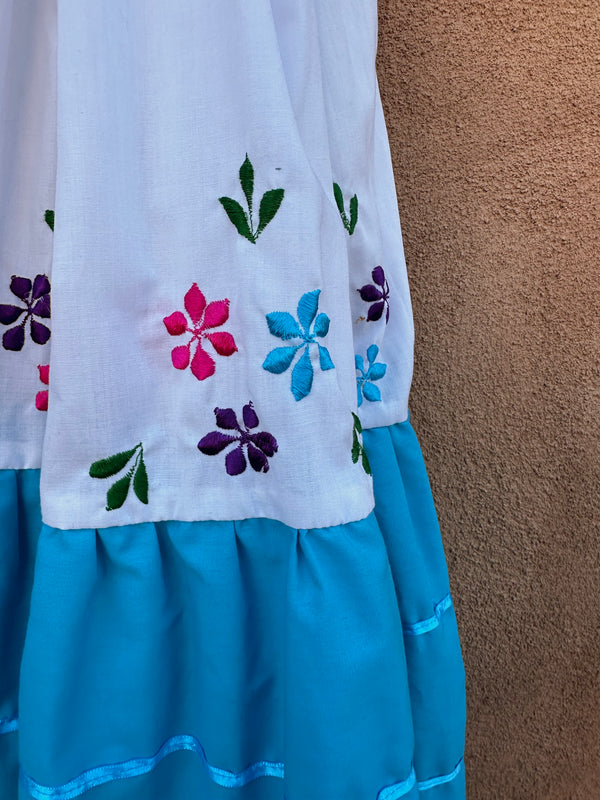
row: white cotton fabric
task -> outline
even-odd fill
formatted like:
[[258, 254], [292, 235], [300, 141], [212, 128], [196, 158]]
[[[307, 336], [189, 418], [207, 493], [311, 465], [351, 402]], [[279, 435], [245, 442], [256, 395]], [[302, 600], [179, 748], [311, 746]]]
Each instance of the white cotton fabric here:
[[[353, 411], [367, 428], [405, 421], [412, 370], [413, 328], [388, 143], [375, 74], [376, 2], [261, 0], [177, 0], [167, 3], [58, 0], [56, 20], [50, 19], [49, 4], [28, 2], [36, 22], [10, 36], [35, 37], [7, 72], [3, 49], [2, 228], [14, 233], [0, 251], [0, 303], [10, 303], [9, 276], [47, 273], [52, 279], [51, 340], [41, 347], [28, 339], [19, 354], [0, 348], [2, 467], [41, 467], [42, 512], [45, 523], [60, 528], [104, 527], [144, 521], [273, 518], [296, 528], [324, 527], [363, 518], [373, 509], [372, 482], [360, 463], [352, 462]], [[329, 332], [318, 342], [326, 346], [336, 368], [321, 370], [316, 345], [310, 346], [314, 376], [310, 394], [297, 401], [291, 391], [292, 367], [276, 375], [261, 366], [272, 348], [289, 345], [269, 332], [266, 315], [275, 311], [295, 313], [302, 294], [320, 289], [318, 312], [330, 317]], [[184, 309], [184, 296], [195, 282], [208, 301], [229, 299], [229, 320], [216, 330], [232, 333], [238, 351], [225, 358], [206, 345], [217, 366], [214, 374], [203, 380], [172, 365], [171, 350], [191, 337], [170, 336], [162, 319]], [[205, 435], [217, 429], [214, 408], [233, 408], [241, 422], [243, 406], [251, 401], [259, 419], [258, 430], [271, 432], [279, 444], [266, 472], [226, 473], [225, 454], [205, 455], [196, 446]], [[254, 167], [254, 211], [265, 191], [283, 187], [284, 202], [254, 244], [239, 234], [218, 199], [224, 195], [245, 204], [238, 173], [246, 154]], [[91, 463], [142, 443], [149, 484], [147, 505], [131, 491], [120, 509], [106, 510], [107, 490], [114, 480], [89, 477]], [[382, 400], [357, 402], [355, 357], [376, 343], [379, 361], [387, 365], [385, 376], [376, 381]], [[357, 292], [380, 264], [389, 284], [389, 320], [366, 321], [369, 305]], [[351, 195], [358, 195], [358, 221], [352, 236], [346, 231], [332, 193], [334, 181], [342, 188], [347, 212]], [[50, 363], [49, 411], [36, 410], [37, 363]], [[26, 97], [37, 97], [40, 116], [32, 121], [23, 117]], [[42, 223], [45, 207], [55, 208], [55, 234]], [[6, 87], [16, 77], [27, 80], [26, 92]], [[56, 39], [56, 78], [54, 82], [53, 35]], [[15, 148], [15, 127], [25, 144]], [[32, 170], [33, 159], [41, 159], [41, 171]], [[49, 194], [55, 171], [55, 200]]]
[[[9, 290], [12, 274], [34, 278], [37, 273], [51, 276], [52, 252], [52, 233], [44, 221], [45, 210], [53, 208], [56, 154], [56, 62], [55, 7], [46, 0], [0, 0], [0, 169], [0, 304], [23, 305]], [[29, 340], [20, 352], [10, 352], [0, 345], [0, 468], [40, 468], [46, 417], [35, 408], [36, 393], [47, 388], [40, 382], [37, 364], [48, 365], [51, 345], [38, 346]], [[10, 326], [0, 325], [0, 339]]]

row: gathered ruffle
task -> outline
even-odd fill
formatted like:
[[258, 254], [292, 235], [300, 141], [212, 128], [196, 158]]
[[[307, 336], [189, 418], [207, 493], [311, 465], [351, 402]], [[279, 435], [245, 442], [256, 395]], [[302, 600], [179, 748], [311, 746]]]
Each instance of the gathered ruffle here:
[[365, 800], [426, 797], [435, 800], [464, 799], [464, 674], [442, 543], [421, 454], [409, 421], [392, 427], [365, 430], [363, 438], [374, 476], [375, 510], [365, 519], [337, 527], [297, 531], [272, 520], [143, 523], [99, 530], [62, 531], [40, 524], [37, 471], [0, 471], [0, 505], [6, 522], [0, 541], [1, 649], [9, 655], [1, 686], [0, 787], [7, 800], [17, 797], [17, 770], [21, 765], [20, 798], [72, 799], [89, 790], [94, 800], [160, 800], [195, 796], [241, 800]]

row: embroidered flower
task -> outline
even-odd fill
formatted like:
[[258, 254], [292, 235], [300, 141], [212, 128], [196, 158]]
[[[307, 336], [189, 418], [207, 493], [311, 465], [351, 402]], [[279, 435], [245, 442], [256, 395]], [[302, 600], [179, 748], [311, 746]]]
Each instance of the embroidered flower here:
[[133, 477], [133, 490], [138, 499], [144, 504], [148, 504], [148, 477], [143, 455], [143, 446], [141, 442], [133, 448], [94, 462], [91, 466], [89, 472], [90, 477], [104, 479], [115, 475], [123, 470], [131, 459], [135, 459], [133, 464], [124, 477], [120, 478], [108, 489], [106, 511], [119, 509], [125, 502]]
[[30, 319], [30, 334], [33, 341], [38, 344], [43, 345], [50, 339], [51, 331], [47, 326], [37, 321], [33, 317], [50, 318], [50, 283], [47, 275], [37, 274], [33, 282], [28, 278], [13, 275], [11, 280], [10, 291], [24, 303], [25, 307], [8, 304], [0, 304], [0, 323], [4, 325], [10, 325], [18, 320], [23, 313], [24, 315], [19, 324], [5, 332], [2, 339], [3, 347], [8, 350], [15, 351], [20, 351], [24, 345], [25, 337], [25, 325]]
[[282, 340], [301, 339], [300, 344], [293, 346], [276, 348], [268, 354], [263, 364], [264, 369], [275, 374], [281, 374], [290, 367], [298, 351], [304, 347], [304, 352], [296, 364], [292, 372], [291, 391], [297, 401], [307, 396], [311, 391], [313, 379], [313, 369], [310, 353], [310, 346], [316, 344], [318, 348], [320, 366], [323, 371], [333, 369], [334, 365], [327, 348], [318, 343], [315, 339], [325, 337], [329, 331], [330, 319], [324, 312], [317, 315], [320, 289], [303, 294], [298, 304], [297, 310], [298, 322], [289, 312], [273, 312], [266, 315], [267, 322], [270, 332]]
[[[42, 390], [37, 393], [35, 403], [37, 409], [41, 411], [47, 411], [48, 407], [48, 390]], [[41, 382], [45, 385], [49, 385], [49, 365], [38, 365], [39, 377]]]
[[226, 472], [230, 475], [238, 475], [244, 472], [247, 465], [244, 447], [252, 468], [257, 472], [269, 472], [268, 458], [273, 456], [278, 451], [278, 445], [274, 436], [266, 432], [250, 432], [259, 426], [259, 420], [251, 402], [243, 406], [242, 414], [243, 418], [243, 426], [238, 422], [236, 414], [232, 408], [215, 408], [216, 424], [220, 429], [232, 431], [229, 435], [217, 431], [213, 431], [202, 438], [198, 444], [198, 450], [207, 455], [216, 455], [232, 444], [237, 443], [236, 447], [228, 453], [225, 459]]
[[378, 321], [381, 317], [385, 309], [386, 311], [386, 325], [389, 321], [389, 286], [385, 276], [384, 269], [380, 266], [376, 266], [372, 272], [372, 278], [375, 285], [371, 284], [367, 284], [358, 289], [362, 299], [366, 302], [372, 303], [369, 309], [367, 317], [367, 321]]
[[372, 475], [371, 467], [362, 442], [362, 434], [363, 430], [362, 425], [358, 416], [352, 412], [354, 422], [353, 429], [353, 441], [351, 453], [353, 463], [357, 463], [360, 457], [364, 471], [369, 475]]
[[190, 363], [190, 351], [193, 344], [197, 343], [191, 362], [191, 371], [198, 380], [204, 380], [214, 374], [216, 368], [214, 359], [202, 347], [203, 340], [208, 340], [216, 352], [222, 356], [230, 356], [238, 350], [232, 335], [226, 332], [214, 332], [214, 329], [224, 324], [229, 319], [229, 300], [225, 299], [208, 303], [195, 282], [184, 297], [184, 304], [193, 326], [189, 326], [185, 315], [180, 311], [176, 311], [163, 320], [169, 334], [175, 337], [189, 332], [193, 336], [187, 344], [175, 347], [171, 352], [173, 367], [184, 371]]
[[357, 377], [357, 401], [359, 408], [363, 401], [363, 397], [372, 402], [381, 400], [380, 390], [373, 382], [379, 380], [386, 375], [387, 365], [383, 363], [375, 363], [379, 352], [377, 345], [373, 344], [367, 350], [369, 368], [365, 372], [363, 358], [359, 355], [355, 355], [355, 364], [356, 370], [360, 373]]

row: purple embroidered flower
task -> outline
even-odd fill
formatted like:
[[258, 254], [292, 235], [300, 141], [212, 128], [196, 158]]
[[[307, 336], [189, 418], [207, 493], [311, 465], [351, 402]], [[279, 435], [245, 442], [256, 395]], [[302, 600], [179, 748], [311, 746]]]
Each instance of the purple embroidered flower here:
[[47, 326], [37, 321], [32, 317], [50, 318], [50, 283], [47, 275], [37, 274], [33, 282], [27, 278], [12, 275], [10, 287], [11, 292], [24, 303], [25, 307], [8, 304], [0, 304], [0, 323], [4, 325], [10, 325], [24, 315], [19, 323], [5, 332], [2, 339], [3, 347], [8, 350], [19, 351], [23, 348], [25, 337], [25, 325], [30, 319], [30, 332], [32, 340], [36, 343], [42, 345], [46, 343], [50, 337], [51, 331]]
[[228, 435], [215, 430], [203, 437], [198, 444], [198, 450], [207, 455], [216, 455], [232, 444], [237, 443], [236, 447], [228, 453], [225, 459], [226, 472], [230, 475], [239, 475], [245, 471], [247, 464], [244, 448], [246, 448], [248, 459], [252, 468], [257, 472], [268, 472], [269, 468], [268, 458], [273, 456], [278, 451], [278, 445], [274, 436], [266, 432], [250, 432], [259, 426], [259, 420], [251, 402], [243, 406], [243, 426], [239, 424], [234, 410], [230, 408], [215, 408], [216, 423], [219, 428], [233, 432]]
[[363, 397], [372, 402], [381, 400], [380, 390], [373, 382], [379, 380], [386, 375], [387, 365], [383, 363], [375, 363], [379, 352], [377, 345], [373, 344], [367, 349], [368, 368], [365, 372], [363, 357], [359, 355], [355, 355], [355, 364], [356, 370], [360, 373], [357, 377], [357, 403], [359, 408], [363, 401]]
[[372, 304], [369, 309], [367, 317], [367, 321], [378, 321], [382, 316], [384, 309], [386, 312], [386, 325], [389, 320], [389, 286], [385, 276], [384, 270], [381, 266], [377, 266], [372, 271], [372, 278], [375, 284], [367, 284], [357, 290], [360, 294], [363, 301], [367, 302]]

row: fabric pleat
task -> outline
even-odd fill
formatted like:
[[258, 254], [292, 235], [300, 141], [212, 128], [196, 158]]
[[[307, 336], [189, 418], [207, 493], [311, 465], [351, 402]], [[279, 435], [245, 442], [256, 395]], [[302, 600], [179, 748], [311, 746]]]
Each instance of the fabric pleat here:
[[85, 793], [94, 800], [162, 800], [166, 797], [244, 800], [366, 800], [393, 800], [399, 797], [456, 800], [464, 797], [464, 674], [443, 549], [421, 453], [410, 422], [364, 431], [364, 444], [373, 469], [376, 510], [362, 521], [326, 528], [299, 531], [270, 520], [141, 523], [113, 528], [63, 531], [40, 524], [37, 471], [0, 472], [2, 513], [2, 620], [3, 671], [0, 720], [19, 728], [0, 735], [0, 797], [72, 799]]

